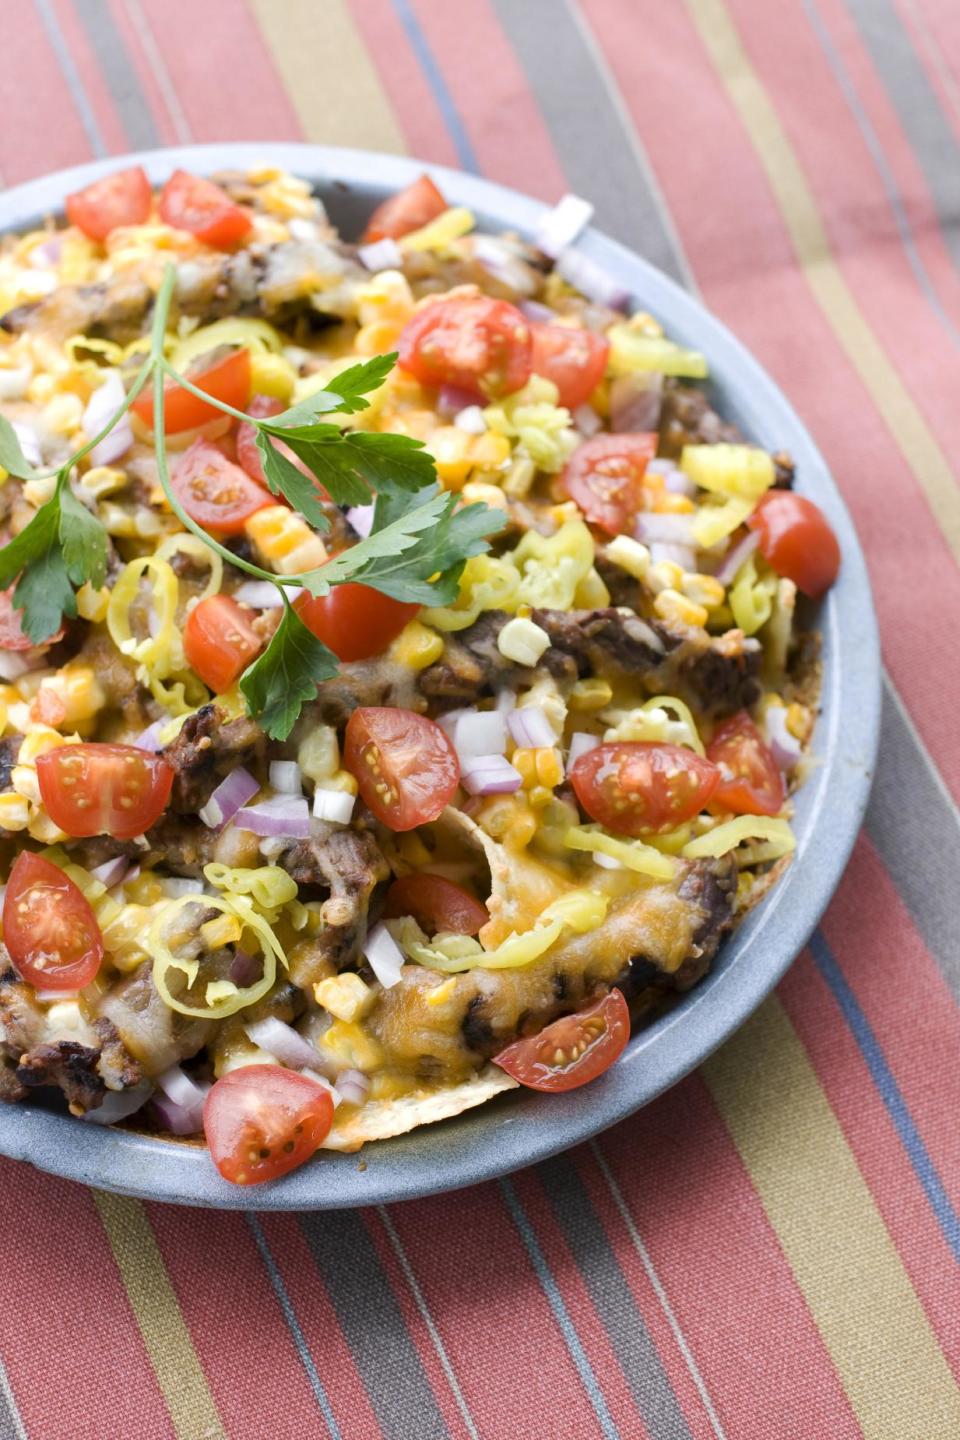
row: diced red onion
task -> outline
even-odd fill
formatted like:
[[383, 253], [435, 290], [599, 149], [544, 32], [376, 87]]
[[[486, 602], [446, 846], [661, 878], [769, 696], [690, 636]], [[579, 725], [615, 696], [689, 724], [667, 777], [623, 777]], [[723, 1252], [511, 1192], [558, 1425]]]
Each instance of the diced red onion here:
[[552, 747], [557, 743], [554, 729], [542, 707], [534, 705], [526, 705], [515, 708], [507, 717], [507, 723], [512, 737], [518, 746], [526, 748], [537, 748]]
[[291, 238], [299, 242], [308, 243], [318, 241], [320, 232], [316, 222], [307, 218], [298, 216], [288, 220], [288, 230]]
[[46, 664], [46, 651], [19, 652], [0, 650], [0, 680], [8, 682], [14, 681], [33, 670], [41, 668]]
[[269, 782], [273, 789], [280, 794], [288, 794], [298, 796], [302, 793], [302, 777], [300, 766], [294, 761], [275, 760], [271, 762], [269, 768]]
[[473, 712], [464, 706], [449, 711], [437, 717], [436, 722], [452, 742], [454, 737], [457, 723], [462, 716]]
[[[92, 438], [106, 425], [124, 403], [126, 392], [120, 372], [114, 368], [103, 372], [102, 382], [93, 393], [82, 416], [82, 426], [88, 437]], [[90, 458], [94, 465], [108, 465], [126, 453], [133, 443], [133, 430], [126, 414], [91, 452]]]
[[573, 412], [572, 417], [577, 428], [586, 438], [590, 438], [603, 428], [602, 419], [589, 403], [582, 403]]
[[364, 539], [368, 537], [372, 528], [374, 513], [374, 504], [351, 507], [346, 511], [346, 518], [348, 522], [359, 536]]
[[163, 1127], [171, 1134], [186, 1136], [200, 1133], [203, 1127], [203, 1105], [204, 1091], [199, 1102], [188, 1105], [181, 1105], [164, 1095], [155, 1095], [152, 1102], [154, 1111]]
[[539, 249], [550, 258], [556, 260], [565, 249], [574, 243], [585, 228], [589, 225], [594, 213], [594, 206], [588, 201], [573, 194], [565, 194], [560, 201], [537, 225], [534, 236], [534, 240]]
[[673, 467], [665, 474], [664, 479], [665, 488], [672, 493], [679, 494], [691, 499], [696, 496], [698, 487], [682, 470]]
[[695, 573], [697, 568], [696, 553], [692, 547], [676, 544], [661, 542], [653, 542], [650, 546], [651, 561], [655, 564], [665, 562], [676, 564], [683, 570], [690, 573]]
[[308, 838], [310, 834], [310, 819], [307, 801], [302, 797], [283, 796], [272, 800], [268, 800], [252, 807], [243, 807], [237, 812], [235, 822], [239, 828], [246, 829], [259, 836], [298, 839]]
[[665, 514], [650, 512], [641, 512], [637, 518], [635, 530], [636, 538], [648, 544], [655, 542], [673, 545], [682, 545], [689, 546], [694, 544], [693, 516], [681, 514]]
[[462, 769], [461, 781], [467, 791], [472, 795], [506, 794], [516, 792], [522, 786], [522, 778], [518, 770], [501, 755], [483, 755], [472, 758]]
[[371, 271], [402, 268], [404, 254], [394, 238], [386, 237], [380, 240], [359, 246], [357, 250], [357, 257], [366, 268]]
[[253, 954], [241, 948], [237, 948], [228, 969], [228, 978], [240, 988], [246, 988], [253, 984], [261, 977], [263, 969], [262, 957]]
[[474, 435], [484, 434], [488, 428], [480, 405], [472, 404], [458, 412], [454, 418], [454, 425], [463, 432]]
[[729, 548], [722, 563], [716, 572], [715, 578], [725, 587], [731, 584], [740, 568], [755, 550], [759, 544], [760, 537], [758, 532], [752, 531]]
[[512, 710], [516, 708], [517, 700], [515, 691], [505, 688], [497, 694], [495, 705], [496, 710], [502, 714], [509, 714]]
[[34, 997], [38, 1002], [46, 1004], [53, 1004], [66, 1001], [74, 1001], [78, 999], [80, 991], [71, 991], [39, 988], [34, 990]]
[[557, 259], [555, 269], [565, 281], [579, 291], [588, 299], [616, 310], [625, 310], [630, 300], [630, 293], [596, 262], [582, 253], [568, 248]]
[[143, 730], [133, 743], [135, 747], [154, 753], [158, 752], [163, 748], [159, 733], [168, 721], [156, 721]]
[[[233, 597], [237, 602], [259, 610], [279, 608], [283, 605], [283, 598], [277, 586], [268, 581], [258, 581], [248, 580], [239, 585], [233, 593]], [[293, 601], [295, 593], [292, 587], [285, 587], [287, 596]], [[300, 593], [299, 588], [296, 593]]]
[[179, 1064], [175, 1064], [157, 1077], [157, 1085], [169, 1099], [178, 1105], [186, 1107], [201, 1102], [205, 1091], [189, 1076], [185, 1073]]
[[791, 771], [802, 758], [802, 744], [787, 727], [787, 707], [772, 704], [766, 710], [764, 716], [764, 731], [766, 740], [775, 761], [779, 768], [785, 772]]
[[383, 923], [379, 922], [368, 933], [363, 950], [365, 956], [378, 981], [384, 989], [388, 989], [399, 983], [401, 976], [400, 972], [405, 960], [404, 954]]
[[[649, 433], [659, 428], [662, 405], [662, 375], [647, 372], [616, 377], [611, 383], [609, 395], [610, 429], [616, 433]], [[651, 461], [649, 469], [656, 463]]]
[[341, 1102], [342, 1098], [337, 1088], [325, 1077], [314, 1068], [304, 1067], [300, 1073], [313, 1080], [329, 1094], [335, 1109]]
[[112, 1125], [131, 1116], [141, 1109], [154, 1092], [151, 1082], [144, 1080], [135, 1086], [119, 1091], [107, 1090], [100, 1106], [83, 1114], [82, 1118], [90, 1123], [102, 1125]]
[[60, 235], [52, 235], [47, 239], [33, 247], [29, 256], [29, 264], [36, 268], [43, 268], [55, 265], [59, 262], [62, 251], [62, 239]]
[[167, 898], [177, 899], [192, 895], [202, 895], [204, 888], [204, 882], [198, 878], [182, 877], [164, 877], [161, 882], [164, 893]]
[[362, 1105], [369, 1094], [370, 1084], [368, 1077], [361, 1071], [354, 1069], [350, 1069], [342, 1072], [338, 1077], [334, 1088], [345, 1103]]
[[332, 823], [349, 824], [352, 818], [356, 797], [346, 791], [336, 791], [318, 786], [314, 793], [313, 812], [315, 818]]
[[507, 729], [504, 716], [495, 710], [483, 712], [468, 709], [457, 721], [453, 738], [455, 748], [462, 765], [468, 765], [474, 757], [493, 754], [502, 755], [506, 749]]
[[567, 772], [571, 770], [581, 756], [598, 747], [601, 743], [598, 737], [586, 732], [575, 732], [571, 737], [567, 758]]
[[530, 296], [535, 288], [536, 280], [532, 269], [517, 253], [509, 242], [498, 237], [480, 235], [474, 238], [473, 252], [477, 261], [490, 276], [521, 296]]
[[130, 867], [128, 859], [124, 856], [118, 856], [101, 864], [90, 871], [91, 877], [100, 882], [108, 889], [120, 883], [125, 878]]
[[42, 466], [42, 455], [39, 441], [36, 431], [30, 426], [22, 422], [14, 421], [12, 427], [18, 439], [21, 451], [25, 459], [33, 466]]
[[464, 409], [476, 404], [478, 399], [477, 393], [469, 390], [451, 385], [442, 385], [439, 389], [437, 395], [437, 412], [442, 418], [451, 420]]
[[624, 868], [622, 862], [617, 858], [598, 851], [594, 851], [592, 856], [594, 863], [603, 868], [611, 870], [619, 870]]
[[245, 803], [255, 795], [260, 787], [254, 777], [244, 767], [236, 767], [216, 788], [205, 805], [199, 811], [199, 817], [208, 828], [218, 829], [230, 821]]
[[32, 376], [32, 369], [29, 365], [20, 367], [6, 369], [0, 369], [0, 401], [9, 401], [18, 400], [24, 397]]
[[550, 307], [536, 300], [522, 300], [518, 307], [527, 319], [533, 323], [542, 324], [549, 324], [557, 320], [557, 312]]
[[320, 1067], [323, 1058], [314, 1045], [291, 1026], [273, 1015], [245, 1025], [246, 1035], [257, 1046], [273, 1055], [284, 1065], [297, 1070], [305, 1066]]

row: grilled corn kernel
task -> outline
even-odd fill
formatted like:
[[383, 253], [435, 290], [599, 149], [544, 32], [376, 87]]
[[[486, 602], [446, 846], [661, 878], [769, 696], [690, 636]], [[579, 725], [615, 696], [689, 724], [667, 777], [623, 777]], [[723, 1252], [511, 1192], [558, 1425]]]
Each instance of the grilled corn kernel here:
[[666, 588], [658, 593], [654, 601], [654, 609], [658, 616], [666, 621], [693, 627], [702, 627], [706, 625], [708, 613], [704, 607], [696, 604], [674, 589]]
[[397, 321], [383, 318], [361, 327], [355, 338], [354, 347], [357, 354], [363, 356], [372, 356], [389, 352], [394, 349], [403, 324]]
[[549, 804], [553, 797], [553, 792], [549, 787], [541, 785], [536, 785], [528, 792], [528, 800], [531, 807], [535, 810], [543, 809]]
[[519, 455], [514, 458], [503, 482], [503, 488], [506, 495], [513, 499], [522, 499], [528, 494], [536, 475], [536, 467], [533, 461], [527, 456]]
[[558, 749], [552, 747], [530, 748], [522, 747], [514, 750], [511, 760], [515, 768], [520, 772], [525, 790], [530, 790], [537, 786], [553, 788], [563, 780], [563, 767], [561, 755]]
[[223, 913], [200, 926], [200, 933], [208, 950], [212, 951], [227, 945], [239, 942], [242, 932], [242, 926], [240, 920], [234, 915]]
[[83, 489], [96, 498], [102, 498], [123, 489], [127, 484], [127, 476], [125, 471], [109, 466], [94, 466], [83, 475], [81, 483]]
[[646, 546], [630, 537], [621, 535], [614, 538], [606, 547], [607, 558], [636, 579], [644, 580], [650, 568], [650, 552]]
[[332, 775], [317, 782], [317, 788], [327, 790], [348, 793], [355, 796], [359, 793], [356, 778], [348, 771], [344, 769], [338, 769]]
[[511, 452], [510, 442], [506, 437], [488, 430], [480, 435], [471, 437], [472, 442], [469, 451], [473, 465], [480, 469], [488, 470], [501, 468], [509, 460]]
[[466, 480], [472, 467], [470, 455], [470, 442], [472, 437], [454, 425], [437, 427], [430, 436], [430, 450], [434, 458], [438, 476], [448, 488], [459, 488]]
[[418, 620], [414, 620], [409, 622], [391, 645], [390, 653], [392, 659], [416, 671], [422, 670], [439, 659], [443, 651], [443, 640], [437, 632]]
[[382, 1050], [375, 1040], [368, 1036], [357, 1023], [335, 1020], [319, 1040], [319, 1049], [332, 1060], [344, 1068], [356, 1068], [368, 1073], [379, 1068], [383, 1062]]
[[38, 508], [50, 500], [56, 487], [56, 476], [47, 476], [36, 479], [32, 479], [25, 482], [22, 489], [23, 496], [30, 504]]
[[329, 778], [338, 770], [340, 762], [339, 747], [335, 728], [327, 725], [318, 725], [309, 731], [297, 748], [297, 761], [304, 775], [315, 783]]
[[30, 836], [46, 845], [60, 843], [68, 838], [67, 833], [57, 826], [43, 810], [38, 807], [32, 807], [27, 827]]
[[656, 593], [669, 589], [679, 591], [682, 585], [685, 572], [682, 567], [671, 561], [660, 561], [650, 567], [647, 576], [647, 582], [650, 588]]
[[375, 992], [357, 974], [346, 972], [320, 981], [314, 987], [314, 995], [317, 1003], [332, 1014], [338, 1021], [351, 1022], [358, 1020], [370, 1009], [375, 998]]
[[596, 568], [592, 566], [585, 577], [578, 583], [573, 600], [574, 606], [579, 609], [602, 609], [610, 605], [611, 599], [609, 590]]
[[507, 659], [526, 666], [535, 666], [551, 644], [548, 633], [528, 618], [518, 617], [510, 621], [501, 629], [497, 642], [500, 653]]
[[26, 829], [29, 818], [29, 801], [18, 793], [0, 793], [0, 829], [12, 832]]
[[263, 560], [270, 564], [276, 573], [288, 575], [296, 574], [322, 565], [327, 557], [324, 544], [304, 520], [284, 506], [267, 506], [250, 517], [244, 527], [247, 536], [255, 545]]
[[425, 1003], [432, 1007], [438, 1006], [443, 1004], [454, 996], [456, 988], [456, 976], [451, 976], [446, 980], [441, 982], [425, 993]]
[[92, 588], [88, 581], [76, 593], [78, 615], [83, 619], [97, 623], [101, 622], [106, 618], [110, 597], [110, 590], [106, 587], [96, 590]]
[[463, 487], [461, 494], [466, 504], [484, 503], [493, 508], [507, 509], [507, 497], [499, 486], [488, 482], [478, 481], [468, 481]]
[[537, 821], [530, 809], [526, 797], [512, 796], [508, 797], [493, 797], [486, 801], [476, 815], [477, 822], [491, 838], [504, 842], [517, 849], [521, 849], [530, 843], [537, 830]]
[[809, 737], [812, 727], [812, 714], [809, 708], [793, 701], [787, 708], [786, 727], [794, 737], [805, 742]]
[[402, 859], [414, 869], [428, 865], [432, 857], [420, 837], [413, 830], [397, 837], [397, 849]]
[[613, 696], [612, 688], [607, 681], [599, 678], [590, 678], [576, 682], [569, 693], [568, 702], [571, 709], [586, 711], [602, 709], [609, 704]]
[[84, 406], [78, 395], [67, 392], [53, 395], [45, 407], [43, 413], [43, 421], [47, 428], [59, 435], [69, 436], [80, 427]]
[[651, 508], [655, 513], [668, 514], [693, 514], [696, 508], [692, 500], [686, 496], [663, 490], [664, 491], [656, 497]]
[[281, 355], [251, 347], [251, 388], [253, 394], [264, 394], [288, 404], [291, 399], [297, 379], [297, 371], [288, 359]]
[[18, 768], [25, 766], [33, 766], [38, 756], [67, 743], [67, 738], [59, 734], [55, 730], [45, 727], [35, 727], [23, 739], [18, 757]]
[[46, 723], [59, 728], [65, 725], [71, 728], [82, 722], [93, 718], [104, 706], [106, 698], [91, 666], [79, 664], [65, 666], [57, 675], [45, 678], [41, 683], [35, 702], [38, 708], [38, 718], [44, 719], [43, 701], [48, 699], [56, 702], [56, 720], [51, 713]]
[[683, 578], [681, 587], [684, 595], [693, 602], [709, 610], [714, 610], [724, 602], [725, 588], [713, 576], [685, 573]]

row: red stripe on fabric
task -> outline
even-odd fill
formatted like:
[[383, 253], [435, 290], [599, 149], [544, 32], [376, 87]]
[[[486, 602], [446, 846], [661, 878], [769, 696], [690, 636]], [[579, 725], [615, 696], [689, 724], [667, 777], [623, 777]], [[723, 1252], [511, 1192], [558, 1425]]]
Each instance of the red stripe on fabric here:
[[308, 1380], [246, 1222], [239, 1213], [199, 1211], [152, 1204], [145, 1207], [165, 1266], [227, 1434], [241, 1438], [255, 1433], [269, 1412], [269, 1434], [277, 1440], [301, 1440], [304, 1435], [324, 1435], [324, 1428]]
[[548, 201], [557, 201], [566, 188], [562, 167], [519, 62], [487, 0], [474, 0], [469, 4], [450, 5], [447, 0], [410, 0], [460, 113], [482, 172], [491, 178]]
[[165, 145], [177, 144], [180, 138], [177, 133], [156, 77], [154, 66], [145, 52], [139, 27], [133, 23], [130, 12], [124, 0], [106, 0], [113, 23], [122, 39], [133, 66], [137, 83], [149, 108], [161, 143]]
[[[381, 1429], [313, 1256], [295, 1216], [287, 1214], [259, 1216], [262, 1229], [284, 1284], [306, 1344], [345, 1440], [355, 1434], [363, 1440], [379, 1440]], [[317, 1433], [324, 1434], [318, 1419], [315, 1423]]]
[[515, 1191], [535, 1232], [542, 1253], [559, 1291], [615, 1425], [623, 1436], [636, 1436], [646, 1440], [655, 1440], [639, 1413], [616, 1354], [594, 1305], [575, 1258], [557, 1221], [541, 1182], [535, 1172], [524, 1171], [513, 1178]]
[[122, 153], [130, 148], [125, 129], [114, 105], [95, 52], [91, 47], [85, 30], [71, 0], [50, 0], [63, 41], [71, 56], [86, 98], [109, 153]]
[[362, 1211], [364, 1221], [384, 1272], [395, 1295], [405, 1324], [444, 1422], [453, 1440], [470, 1435], [427, 1327], [382, 1220], [375, 1210]]
[[1, 1160], [0, 1165], [0, 1203], [5, 1219], [0, 1238], [0, 1260], [7, 1299], [0, 1312], [0, 1349], [27, 1433], [41, 1440], [60, 1435], [75, 1440], [95, 1440], [102, 1436], [173, 1437], [173, 1428], [108, 1241], [88, 1190], [37, 1172], [30, 1165]]
[[[655, 7], [643, 0], [627, 12], [614, 0], [585, 0], [585, 9], [614, 69], [661, 185], [707, 303], [749, 345], [785, 389], [822, 446], [854, 518], [875, 579], [874, 599], [885, 638], [885, 659], [900, 691], [909, 696], [916, 725], [948, 784], [960, 795], [960, 739], [950, 687], [943, 683], [942, 635], [922, 604], [904, 604], [904, 596], [935, 594], [943, 614], [960, 613], [960, 570], [884, 420], [834, 336], [800, 272], [783, 221], [759, 162], [682, 6]], [[670, 64], [650, 63], [650, 36], [656, 36], [659, 56], [684, 55], [684, 105], [676, 105], [676, 76]], [[662, 125], [663, 114], [671, 113], [671, 127]]]
[[[822, 1340], [752, 1184], [699, 1076], [693, 1076], [625, 1123], [606, 1133], [599, 1142], [672, 1306], [722, 1424], [731, 1436], [762, 1436], [764, 1440], [794, 1440], [815, 1415], [816, 1433], [834, 1440], [860, 1440], [861, 1433]], [[618, 1249], [628, 1281], [639, 1297], [644, 1283], [640, 1258], [620, 1241]]]
[[[17, 5], [15, 22], [4, 25], [3, 62], [0, 66], [0, 113], [4, 117], [0, 129], [0, 173], [5, 184], [14, 184], [58, 168], [79, 163], [90, 158], [89, 142], [34, 5]], [[40, 109], [38, 97], [56, 97], [56, 124], [38, 124]]]
[[445, 127], [442, 115], [391, 0], [350, 0], [351, 15], [378, 74], [383, 89], [399, 121], [408, 151], [428, 162], [456, 167], [458, 163], [456, 148]]
[[[298, 118], [269, 55], [269, 50], [253, 15], [241, 0], [142, 0], [143, 9], [178, 95], [195, 141], [302, 139]], [[323, 57], [318, 55], [318, 84], [322, 84]]]
[[480, 1435], [486, 1440], [517, 1440], [517, 1417], [562, 1418], [568, 1436], [594, 1436], [597, 1432], [596, 1418], [575, 1371], [548, 1304], [498, 1191], [489, 1184], [458, 1193], [393, 1207], [389, 1212], [413, 1267]]
[[[830, 991], [806, 952], [781, 984], [778, 994], [802, 1041], [915, 1290], [955, 1376], [960, 1374], [960, 1329], [957, 1322], [959, 1293], [955, 1279], [956, 1261], [898, 1137], [890, 1117], [851, 1032], [845, 1024]], [[873, 960], [868, 949], [859, 946], [859, 970]]]

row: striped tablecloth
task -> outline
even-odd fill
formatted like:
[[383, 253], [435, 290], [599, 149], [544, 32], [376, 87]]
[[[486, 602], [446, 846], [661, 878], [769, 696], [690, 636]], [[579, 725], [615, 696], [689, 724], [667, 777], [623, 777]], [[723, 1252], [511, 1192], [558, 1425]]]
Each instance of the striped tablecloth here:
[[357, 1213], [246, 1218], [140, 1205], [1, 1164], [0, 1436], [52, 1440], [484, 1437], [782, 1440], [956, 1440], [960, 1433], [960, 1015], [960, 873], [958, 681], [960, 377], [960, 5], [950, 0], [296, 0], [1, 0], [0, 171], [6, 184], [97, 155], [179, 141], [298, 138], [398, 151], [480, 172], [551, 201], [570, 188], [596, 202], [599, 223], [698, 292], [771, 369], [815, 434], [850, 504], [870, 561], [886, 662], [882, 761], [865, 831], [824, 924], [777, 993], [700, 1073], [598, 1141], [539, 1168], [458, 1196]]

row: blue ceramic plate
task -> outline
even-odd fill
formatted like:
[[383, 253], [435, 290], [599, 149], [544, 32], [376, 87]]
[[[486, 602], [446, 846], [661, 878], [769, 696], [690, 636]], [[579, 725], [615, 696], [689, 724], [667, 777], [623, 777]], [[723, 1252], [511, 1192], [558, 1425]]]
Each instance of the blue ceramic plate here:
[[[289, 1210], [344, 1207], [400, 1200], [467, 1186], [533, 1163], [586, 1139], [649, 1102], [695, 1067], [738, 1027], [780, 979], [815, 927], [846, 865], [868, 798], [878, 739], [880, 672], [877, 633], [864, 560], [848, 514], [811, 436], [774, 382], [729, 331], [672, 281], [624, 247], [591, 229], [577, 247], [621, 281], [639, 307], [655, 313], [673, 339], [707, 353], [717, 408], [763, 447], [788, 449], [797, 463], [800, 490], [822, 506], [838, 535], [843, 555], [842, 574], [820, 610], [824, 665], [822, 711], [813, 742], [818, 765], [796, 799], [798, 849], [786, 876], [723, 947], [713, 972], [666, 1015], [633, 1037], [624, 1055], [606, 1076], [581, 1090], [555, 1097], [516, 1091], [464, 1115], [373, 1146], [356, 1156], [325, 1154], [281, 1181], [249, 1189], [234, 1188], [219, 1178], [202, 1147], [88, 1125], [31, 1104], [0, 1107], [0, 1152], [61, 1176], [138, 1197], [200, 1206]], [[269, 162], [312, 180], [344, 235], [357, 235], [375, 203], [422, 173], [421, 163], [391, 156], [294, 144], [235, 144], [172, 149], [76, 167], [0, 194], [0, 230], [25, 228], [61, 208], [64, 195], [123, 165], [140, 162], [158, 184], [178, 165], [198, 173]], [[472, 208], [483, 228], [531, 233], [546, 207], [503, 187], [457, 172], [430, 167], [449, 201]]]

